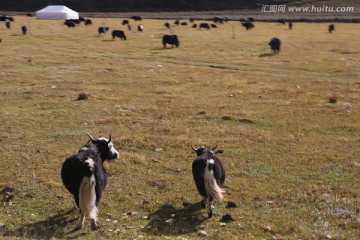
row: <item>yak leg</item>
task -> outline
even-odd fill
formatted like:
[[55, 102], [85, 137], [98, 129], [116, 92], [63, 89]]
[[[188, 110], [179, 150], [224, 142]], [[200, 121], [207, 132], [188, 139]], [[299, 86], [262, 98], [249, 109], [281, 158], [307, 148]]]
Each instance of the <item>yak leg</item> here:
[[211, 196], [209, 197], [208, 212], [208, 216], [210, 219], [213, 215], [213, 210], [212, 212], [213, 208], [213, 197]]
[[94, 206], [91, 210], [89, 215], [91, 220], [91, 230], [96, 230], [98, 228], [97, 223], [97, 219], [98, 221], [97, 216], [98, 210], [96, 206]]
[[201, 207], [202, 209], [207, 207], [206, 206], [207, 199], [208, 198], [204, 197], [203, 198], [201, 201]]
[[81, 214], [80, 217], [79, 222], [76, 228], [77, 230], [82, 228], [84, 226], [85, 216], [83, 213], [79, 213]]

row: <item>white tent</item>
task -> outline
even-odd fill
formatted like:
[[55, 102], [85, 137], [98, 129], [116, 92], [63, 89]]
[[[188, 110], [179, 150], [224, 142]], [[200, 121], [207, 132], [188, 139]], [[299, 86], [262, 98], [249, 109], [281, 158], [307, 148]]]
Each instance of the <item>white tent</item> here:
[[79, 14], [65, 6], [59, 5], [50, 5], [38, 11], [36, 11], [36, 18], [39, 19], [62, 20], [69, 19], [77, 19], [79, 18]]

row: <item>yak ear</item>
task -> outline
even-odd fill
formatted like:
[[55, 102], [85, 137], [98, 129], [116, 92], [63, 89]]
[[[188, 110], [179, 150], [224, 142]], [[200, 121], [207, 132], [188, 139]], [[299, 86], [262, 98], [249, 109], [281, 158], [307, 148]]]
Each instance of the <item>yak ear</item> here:
[[220, 154], [224, 153], [224, 150], [220, 149], [221, 150], [218, 150], [214, 153], [216, 154]]
[[191, 148], [196, 152], [197, 152], [197, 148], [196, 150], [191, 144]]
[[112, 142], [111, 141], [111, 135], [110, 133], [108, 143]]
[[213, 151], [217, 148], [218, 144], [217, 144], [212, 148], [210, 149]]
[[91, 142], [94, 142], [95, 141], [91, 135], [87, 132], [85, 132], [88, 136], [90, 138]]

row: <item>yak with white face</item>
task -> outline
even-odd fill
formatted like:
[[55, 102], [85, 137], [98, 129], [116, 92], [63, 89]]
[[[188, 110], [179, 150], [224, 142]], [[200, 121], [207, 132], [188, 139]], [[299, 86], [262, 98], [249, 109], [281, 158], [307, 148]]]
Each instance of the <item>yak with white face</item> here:
[[97, 229], [97, 214], [98, 210], [97, 207], [107, 183], [107, 174], [103, 166], [103, 162], [106, 160], [111, 160], [119, 157], [119, 153], [114, 147], [111, 141], [111, 135], [109, 139], [103, 138], [93, 139], [88, 133], [90, 139], [89, 143], [80, 148], [80, 150], [75, 154], [68, 157], [63, 163], [61, 171], [61, 176], [63, 183], [66, 188], [74, 197], [76, 204], [80, 209], [80, 219], [76, 228], [79, 229], [84, 226], [85, 217], [89, 217], [91, 220], [91, 229], [93, 230]]
[[197, 158], [193, 162], [192, 167], [192, 171], [194, 179], [198, 192], [202, 196], [201, 207], [204, 208], [206, 207], [206, 202], [208, 202], [208, 217], [211, 218], [213, 214], [212, 211], [213, 205], [213, 201], [221, 202], [223, 199], [223, 195], [224, 191], [221, 187], [225, 180], [225, 170], [221, 160], [216, 157], [214, 151], [217, 146], [212, 148], [200, 147], [196, 149], [192, 147], [192, 149], [197, 153]]

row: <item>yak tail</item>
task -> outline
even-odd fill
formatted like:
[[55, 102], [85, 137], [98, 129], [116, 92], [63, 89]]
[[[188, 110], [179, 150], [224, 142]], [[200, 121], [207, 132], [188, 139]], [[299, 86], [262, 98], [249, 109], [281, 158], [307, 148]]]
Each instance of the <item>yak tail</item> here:
[[94, 175], [93, 174], [89, 177], [90, 176], [84, 176], [81, 183], [79, 191], [79, 205], [81, 212], [83, 215], [88, 217], [91, 219], [97, 220], [97, 209], [95, 205], [96, 198], [95, 187], [96, 183]]
[[95, 165], [94, 160], [90, 158], [85, 161], [86, 165], [87, 164], [89, 169], [88, 169], [91, 174], [90, 176], [84, 176], [81, 182], [79, 192], [79, 205], [81, 212], [84, 216], [88, 216], [91, 219], [97, 220], [97, 207], [95, 206], [96, 198], [95, 187], [96, 183], [94, 174], [93, 173]]
[[214, 160], [212, 159], [208, 159], [207, 162], [205, 171], [204, 176], [205, 186], [206, 192], [208, 197], [212, 196], [215, 201], [220, 202], [223, 200], [223, 196], [224, 190], [220, 188], [220, 187], [217, 183], [216, 179], [215, 179], [213, 170], [214, 166]]

